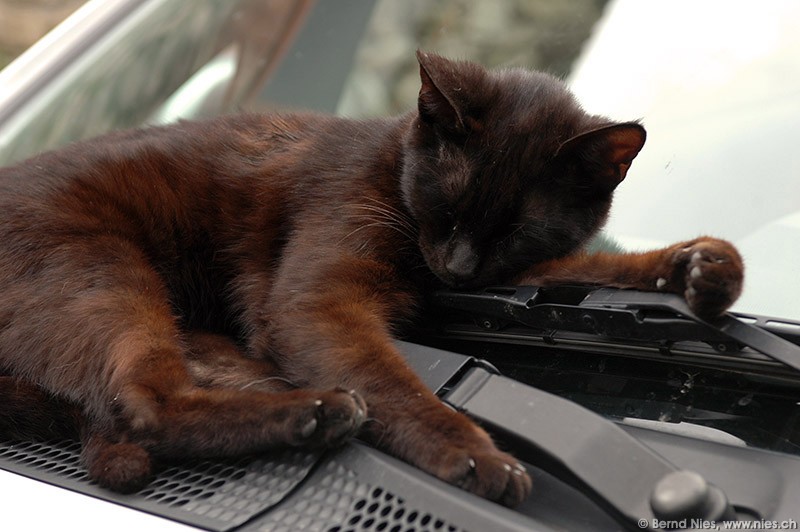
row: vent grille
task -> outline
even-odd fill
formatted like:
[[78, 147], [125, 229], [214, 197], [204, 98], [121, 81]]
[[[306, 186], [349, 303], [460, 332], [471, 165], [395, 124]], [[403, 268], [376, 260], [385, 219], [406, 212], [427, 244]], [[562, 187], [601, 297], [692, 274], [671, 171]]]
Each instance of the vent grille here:
[[338, 532], [461, 532], [459, 528], [432, 514], [410, 507], [404, 499], [387, 490], [358, 480], [355, 474], [335, 460], [329, 460], [325, 468], [319, 472], [323, 475], [320, 481], [303, 489], [292, 506], [277, 509], [269, 514], [266, 519], [258, 523], [256, 530], [260, 532], [296, 532], [315, 531]]
[[0, 443], [0, 467], [20, 474], [145, 511], [216, 531], [224, 531], [237, 527], [281, 501], [305, 478], [321, 454], [302, 451], [285, 451], [267, 457], [249, 457], [232, 460], [187, 462], [164, 470], [143, 490], [133, 495], [120, 495], [101, 488], [89, 478], [80, 461], [80, 444], [74, 441], [54, 442], [27, 442], [5, 441]]
[[316, 456], [308, 453], [285, 453], [276, 459], [243, 459], [233, 463], [200, 462], [188, 467], [172, 467], [165, 471], [144, 490], [138, 494], [145, 499], [198, 515], [236, 524], [276, 504], [303, 479], [310, 468], [316, 460]]
[[0, 468], [126, 506], [216, 532], [238, 530], [272, 532], [462, 532], [464, 523], [474, 523], [470, 508], [462, 508], [464, 515], [437, 511], [436, 490], [429, 487], [427, 478], [413, 470], [406, 472], [406, 467], [361, 444], [351, 444], [337, 452], [322, 454], [291, 450], [265, 457], [253, 457], [227, 460], [187, 462], [164, 469], [144, 490], [132, 495], [120, 495], [101, 488], [89, 478], [80, 461], [80, 444], [73, 441], [53, 442], [0, 441]]
[[77, 482], [89, 482], [87, 473], [80, 461], [80, 453], [81, 445], [77, 442], [66, 441], [53, 443], [37, 442], [3, 442], [0, 446], [0, 463], [11, 462], [33, 470], [29, 476], [39, 478], [36, 472], [49, 475], [55, 475], [66, 480]]

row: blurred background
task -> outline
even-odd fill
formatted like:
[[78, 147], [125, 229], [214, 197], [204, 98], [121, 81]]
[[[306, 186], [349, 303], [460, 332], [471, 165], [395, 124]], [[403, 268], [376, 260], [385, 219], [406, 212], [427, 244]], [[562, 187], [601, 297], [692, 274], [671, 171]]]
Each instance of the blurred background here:
[[86, 0], [0, 0], [0, 69], [21, 53], [78, 8]]

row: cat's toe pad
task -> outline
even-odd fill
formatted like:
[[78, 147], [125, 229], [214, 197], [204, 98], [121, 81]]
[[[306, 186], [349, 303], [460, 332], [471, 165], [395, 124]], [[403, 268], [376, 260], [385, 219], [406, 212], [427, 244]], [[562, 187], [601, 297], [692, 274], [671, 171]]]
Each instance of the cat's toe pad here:
[[461, 452], [458, 456], [451, 457], [449, 471], [444, 471], [442, 477], [452, 483], [482, 497], [499, 502], [507, 506], [516, 506], [530, 494], [532, 486], [532, 481], [526, 470], [518, 461], [508, 454], [496, 450], [486, 451]]
[[367, 408], [365, 401], [354, 391], [347, 391], [338, 389], [328, 392], [323, 392], [304, 409], [305, 415], [298, 421], [297, 428], [298, 433], [297, 444], [312, 447], [330, 447], [339, 445], [357, 433], [366, 419]]
[[676, 274], [682, 277], [684, 289], [683, 294], [691, 310], [701, 317], [708, 319], [718, 316], [733, 304], [741, 293], [743, 281], [743, 262], [735, 247], [726, 241], [710, 238], [701, 238], [681, 245], [674, 255], [673, 261], [676, 266]]

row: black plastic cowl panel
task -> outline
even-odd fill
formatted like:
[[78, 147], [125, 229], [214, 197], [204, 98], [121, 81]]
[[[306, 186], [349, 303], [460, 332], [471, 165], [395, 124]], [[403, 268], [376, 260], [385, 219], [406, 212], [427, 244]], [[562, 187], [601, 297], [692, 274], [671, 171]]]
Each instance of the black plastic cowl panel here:
[[103, 489], [90, 480], [80, 461], [80, 444], [73, 441], [49, 442], [28, 442], [4, 441], [0, 444], [0, 468], [102, 499], [213, 531], [233, 530], [278, 503], [304, 480], [320, 457], [319, 453], [303, 451], [287, 451], [259, 457], [246, 457], [234, 460], [194, 461], [166, 468], [142, 491], [131, 495], [122, 495]]
[[310, 531], [343, 532], [370, 531], [399, 532], [518, 531], [551, 530], [533, 519], [460, 490], [363, 444], [354, 442], [328, 456], [295, 494], [286, 499], [270, 512], [248, 524], [242, 530], [262, 532], [303, 532]]

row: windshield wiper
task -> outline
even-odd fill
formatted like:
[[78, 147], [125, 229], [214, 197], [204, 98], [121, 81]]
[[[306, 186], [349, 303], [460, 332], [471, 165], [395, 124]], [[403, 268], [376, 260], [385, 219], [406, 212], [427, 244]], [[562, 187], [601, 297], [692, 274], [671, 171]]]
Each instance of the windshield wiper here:
[[736, 509], [721, 488], [709, 482], [698, 473], [681, 469], [615, 423], [570, 400], [524, 384], [502, 375], [486, 361], [469, 356], [399, 341], [398, 346], [409, 364], [432, 390], [452, 407], [471, 416], [503, 439], [513, 450], [515, 455], [549, 472], [594, 500], [629, 530], [661, 530], [657, 521], [680, 522], [738, 520]]
[[758, 325], [759, 321], [756, 317], [749, 320], [757, 323], [748, 323], [728, 312], [711, 322], [701, 319], [691, 311], [683, 298], [674, 294], [576, 286], [543, 287], [523, 286], [502, 286], [467, 292], [447, 290], [435, 292], [432, 302], [436, 305], [462, 311], [484, 320], [485, 328], [491, 328], [494, 320], [517, 324], [542, 332], [543, 338], [551, 337], [556, 332], [586, 333], [607, 339], [648, 343], [668, 352], [673, 343], [691, 341], [706, 343], [719, 352], [730, 354], [747, 347], [800, 372], [800, 346]]

